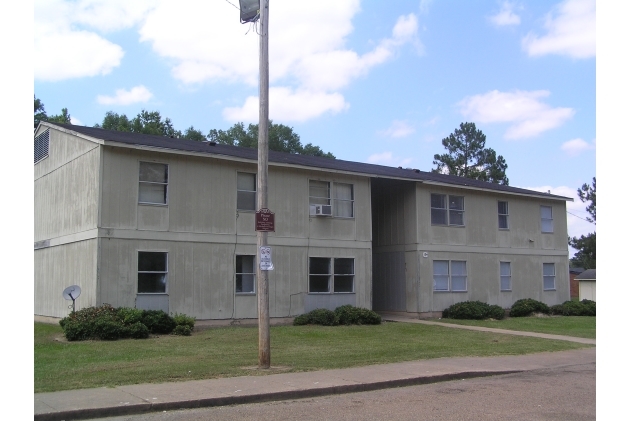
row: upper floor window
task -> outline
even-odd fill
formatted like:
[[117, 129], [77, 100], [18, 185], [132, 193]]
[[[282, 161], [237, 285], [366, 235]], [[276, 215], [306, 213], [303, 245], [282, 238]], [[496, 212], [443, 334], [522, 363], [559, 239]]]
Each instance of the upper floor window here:
[[509, 216], [508, 207], [508, 202], [504, 201], [498, 201], [498, 223], [499, 229], [508, 229], [509, 227], [508, 220]]
[[47, 129], [43, 132], [34, 138], [34, 163], [37, 163], [47, 157], [49, 152], [49, 129]]
[[237, 210], [256, 210], [256, 174], [237, 172]]
[[434, 225], [447, 225], [464, 226], [464, 196], [458, 196], [439, 194], [431, 194], [431, 223]]
[[541, 222], [541, 228], [542, 232], [547, 233], [553, 233], [553, 228], [552, 207], [550, 206], [540, 206]]
[[168, 165], [166, 164], [144, 162], [140, 162], [139, 189], [139, 203], [154, 204], [167, 204], [168, 170]]
[[[330, 215], [338, 217], [346, 217], [350, 218], [354, 216], [354, 193], [352, 184], [342, 183], [333, 183], [325, 181], [309, 180], [309, 206], [320, 206], [326, 208], [319, 214], [326, 215]], [[331, 208], [326, 209], [327, 205]]]
[[138, 293], [166, 293], [167, 289], [168, 259], [168, 254], [165, 252], [158, 252], [138, 251]]

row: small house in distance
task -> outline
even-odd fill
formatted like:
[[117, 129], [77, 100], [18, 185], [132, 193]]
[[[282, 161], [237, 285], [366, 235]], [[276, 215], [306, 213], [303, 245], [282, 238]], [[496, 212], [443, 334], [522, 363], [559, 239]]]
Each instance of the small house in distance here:
[[596, 301], [596, 269], [588, 269], [576, 276], [576, 280], [578, 281], [579, 285], [579, 300], [588, 299], [586, 300]]
[[[333, 309], [343, 304], [422, 317], [437, 314], [457, 301], [478, 300], [507, 308], [520, 298], [533, 298], [551, 305], [569, 300], [569, 288], [566, 201], [571, 199], [545, 193], [422, 171], [269, 151], [269, 207], [275, 214], [275, 232], [269, 234], [274, 270], [269, 273], [270, 317], [292, 317], [319, 307]], [[61, 292], [69, 285], [79, 285], [83, 293], [76, 303], [77, 309], [105, 304], [184, 313], [200, 320], [257, 318], [256, 279], [257, 254], [255, 220], [257, 153], [254, 149], [54, 123], [42, 122], [34, 133], [35, 252], [35, 316], [62, 318], [70, 312]]]

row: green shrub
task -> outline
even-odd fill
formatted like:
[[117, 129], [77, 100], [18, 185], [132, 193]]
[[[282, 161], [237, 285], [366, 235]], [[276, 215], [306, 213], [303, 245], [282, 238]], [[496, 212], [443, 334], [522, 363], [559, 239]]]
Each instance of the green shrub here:
[[570, 300], [560, 304], [552, 306], [551, 309], [552, 314], [558, 315], [569, 316], [596, 316], [596, 303], [590, 300], [574, 301]]
[[488, 318], [488, 316], [490, 305], [479, 301], [465, 301], [463, 302], [455, 303], [443, 311], [442, 318], [463, 319], [475, 319], [479, 320]]
[[165, 312], [161, 310], [144, 310], [143, 313], [141, 322], [146, 326], [152, 334], [168, 334], [172, 332], [176, 325], [176, 324], [173, 318]]
[[79, 322], [66, 319], [62, 325], [62, 328], [65, 336], [68, 341], [80, 341], [90, 339], [92, 333], [87, 329], [85, 324]]
[[186, 326], [190, 328], [192, 330], [194, 327], [195, 323], [195, 319], [194, 317], [190, 317], [184, 314], [174, 313], [173, 318], [176, 324], [176, 329], [178, 325], [179, 326]]
[[187, 336], [191, 336], [192, 332], [192, 327], [191, 327], [187, 325], [181, 324], [179, 325], [178, 325], [173, 329], [172, 334], [176, 335]]
[[505, 315], [505, 311], [501, 306], [497, 305], [491, 305], [489, 309], [488, 316], [488, 318], [492, 318], [496, 320], [500, 320], [504, 319]]
[[550, 314], [550, 308], [546, 304], [536, 300], [528, 298], [529, 299], [521, 299], [516, 301], [512, 306], [510, 312], [510, 317], [526, 317], [536, 313]]
[[122, 337], [137, 339], [144, 339], [148, 338], [149, 334], [149, 329], [145, 325], [140, 322], [136, 322], [129, 325], [124, 326], [123, 329]]
[[297, 317], [294, 320], [294, 325], [304, 325], [311, 324], [327, 326], [333, 326], [339, 324], [339, 320], [336, 315], [334, 311], [329, 310], [327, 309], [322, 308], [316, 309], [310, 312]]
[[121, 307], [117, 309], [116, 315], [118, 319], [125, 325], [130, 325], [141, 322], [143, 314], [143, 310], [134, 308]]
[[89, 307], [76, 311], [70, 313], [67, 317], [62, 319], [59, 323], [63, 330], [66, 337], [69, 341], [84, 340], [94, 338], [98, 338], [100, 333], [108, 337], [108, 334], [97, 331], [97, 327], [103, 331], [104, 327], [100, 327], [99, 323], [103, 323], [108, 322], [117, 323], [117, 310], [107, 303], [99, 307]]
[[356, 324], [360, 325], [371, 324], [381, 324], [381, 316], [369, 309], [356, 307], [351, 305], [344, 305], [336, 308], [334, 312], [338, 320], [339, 324], [348, 325]]
[[93, 336], [99, 339], [104, 340], [117, 340], [123, 336], [123, 327], [120, 321], [105, 318], [101, 318], [96, 320], [93, 324]]

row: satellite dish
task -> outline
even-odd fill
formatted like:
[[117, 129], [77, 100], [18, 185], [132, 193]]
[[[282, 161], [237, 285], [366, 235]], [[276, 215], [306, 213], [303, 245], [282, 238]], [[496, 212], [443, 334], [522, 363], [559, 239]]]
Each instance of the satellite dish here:
[[75, 300], [80, 296], [81, 292], [81, 288], [77, 285], [67, 287], [63, 292], [62, 295], [64, 299], [68, 300], [72, 300], [72, 310], [74, 313], [75, 309]]
[[63, 292], [63, 297], [67, 300], [71, 300], [73, 301], [80, 296], [81, 292], [81, 288], [77, 285], [73, 285], [66, 288]]

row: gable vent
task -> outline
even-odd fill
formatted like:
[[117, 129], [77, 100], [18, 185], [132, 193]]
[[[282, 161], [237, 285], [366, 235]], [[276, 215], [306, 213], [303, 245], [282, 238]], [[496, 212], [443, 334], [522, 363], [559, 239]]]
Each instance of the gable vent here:
[[49, 128], [42, 133], [36, 137], [35, 136], [34, 143], [34, 162], [35, 164], [42, 160], [48, 156], [49, 148]]

